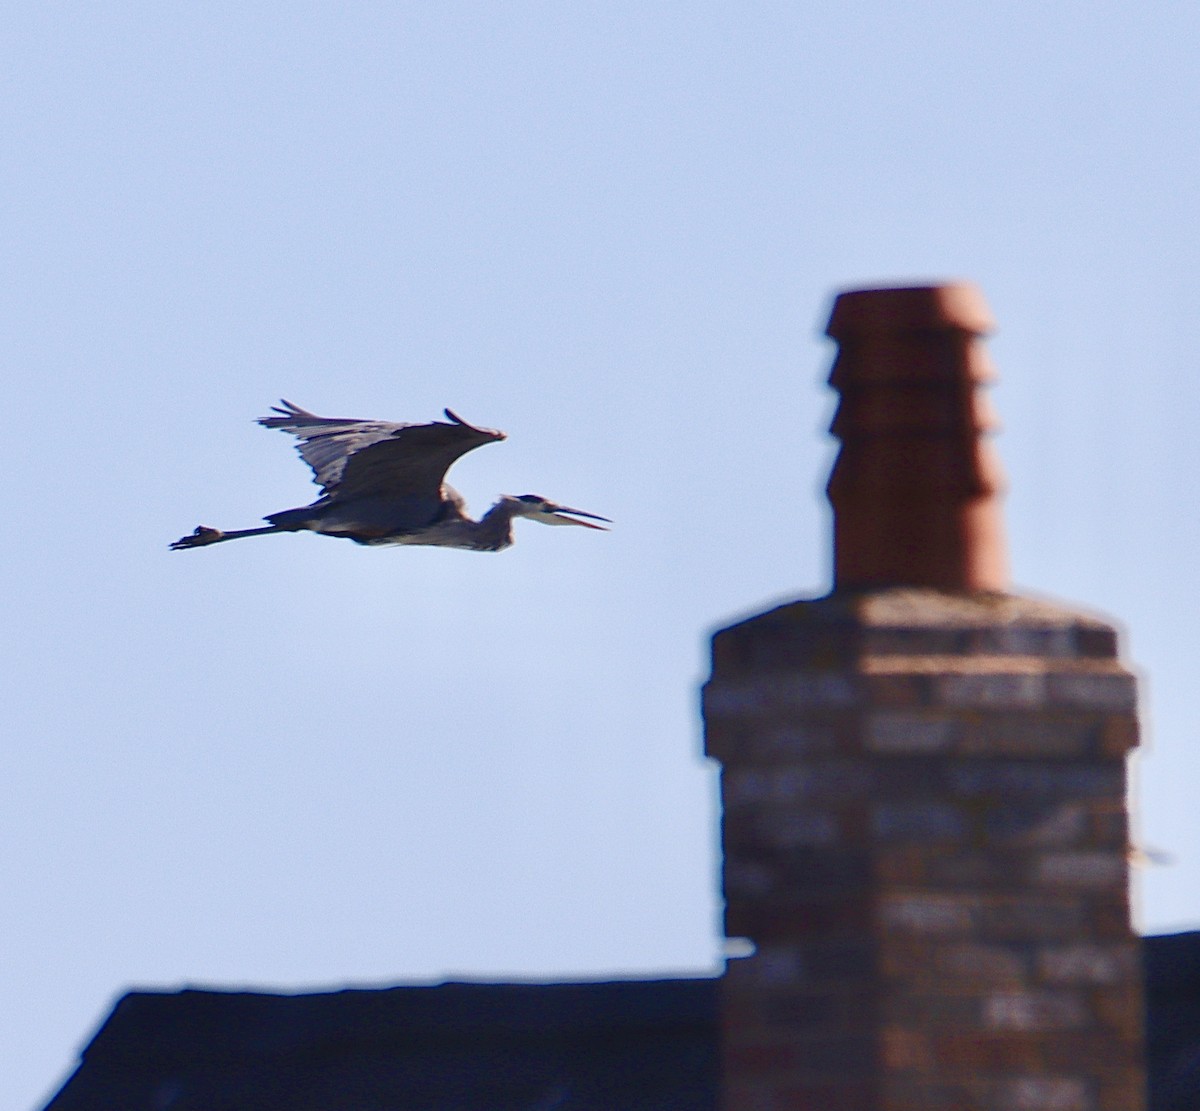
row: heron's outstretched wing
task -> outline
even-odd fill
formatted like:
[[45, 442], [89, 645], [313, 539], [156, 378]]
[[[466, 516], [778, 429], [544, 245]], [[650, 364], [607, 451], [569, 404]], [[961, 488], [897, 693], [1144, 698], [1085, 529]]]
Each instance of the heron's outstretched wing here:
[[451, 423], [409, 424], [317, 416], [285, 400], [272, 410], [279, 415], [262, 418], [258, 423], [269, 428], [278, 428], [299, 437], [298, 451], [314, 472], [316, 482], [329, 494], [343, 498], [400, 494], [438, 497], [447, 470], [461, 455], [484, 444], [505, 439], [505, 433], [469, 425], [447, 409], [445, 414]]

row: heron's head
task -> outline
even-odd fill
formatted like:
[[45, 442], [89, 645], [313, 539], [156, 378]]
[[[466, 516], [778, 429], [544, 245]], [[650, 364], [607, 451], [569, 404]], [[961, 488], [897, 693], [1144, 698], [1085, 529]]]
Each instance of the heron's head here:
[[[510, 506], [514, 516], [519, 516], [550, 525], [574, 525], [607, 531], [602, 525], [593, 524], [589, 521], [603, 521], [610, 524], [609, 519], [593, 514], [554, 503], [538, 495], [527, 494], [519, 496], [504, 495], [502, 501]], [[590, 520], [578, 520], [579, 516]]]

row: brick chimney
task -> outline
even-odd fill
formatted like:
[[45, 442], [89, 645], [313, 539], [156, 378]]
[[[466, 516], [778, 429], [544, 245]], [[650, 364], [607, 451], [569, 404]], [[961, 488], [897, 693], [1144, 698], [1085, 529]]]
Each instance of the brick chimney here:
[[1009, 593], [1000, 505], [1001, 473], [985, 435], [994, 422], [979, 387], [992, 376], [980, 338], [992, 325], [981, 294], [969, 284], [846, 292], [837, 298], [828, 330], [840, 348], [831, 379], [842, 400], [832, 428], [843, 444], [828, 487], [835, 514], [835, 589], [827, 597], [784, 605], [717, 633], [704, 703], [707, 753], [722, 762], [725, 932], [754, 942], [754, 955], [730, 962], [722, 984], [724, 1111], [1137, 1111], [1144, 1107], [1139, 949], [1128, 919], [1126, 759], [1137, 738], [1135, 678], [1119, 661], [1114, 627], [1073, 609]]

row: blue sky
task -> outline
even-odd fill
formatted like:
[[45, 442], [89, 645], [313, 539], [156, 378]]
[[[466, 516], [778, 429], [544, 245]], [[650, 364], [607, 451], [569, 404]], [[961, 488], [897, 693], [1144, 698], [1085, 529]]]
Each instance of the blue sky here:
[[[1200, 579], [1196, 194], [1200, 9], [1178, 3], [688, 3], [242, 3], [14, 3], [3, 16], [3, 176], [5, 504], [5, 744], [0, 753], [0, 1000], [0, 1104], [33, 1108], [54, 1088], [115, 996], [129, 986], [250, 985], [291, 988], [460, 976], [567, 977], [711, 971], [719, 960], [715, 772], [701, 760], [697, 697], [712, 629], [783, 598], [820, 594], [829, 584], [827, 312], [838, 288], [952, 277], [978, 281], [1001, 326], [993, 340], [1014, 574], [1019, 588], [1074, 601], [1119, 619], [1141, 674], [1149, 748], [1136, 773], [1142, 839], [1174, 860], [1139, 876], [1139, 922], [1148, 931], [1200, 925], [1194, 692]], [[286, 437], [252, 425], [281, 395], [325, 414], [425, 421], [447, 407], [511, 437], [460, 462], [451, 477], [478, 513], [499, 493], [535, 492], [615, 519], [610, 535], [518, 524], [518, 545], [502, 555], [366, 548], [302, 534], [174, 554], [165, 545], [198, 523], [241, 528], [315, 494]]]

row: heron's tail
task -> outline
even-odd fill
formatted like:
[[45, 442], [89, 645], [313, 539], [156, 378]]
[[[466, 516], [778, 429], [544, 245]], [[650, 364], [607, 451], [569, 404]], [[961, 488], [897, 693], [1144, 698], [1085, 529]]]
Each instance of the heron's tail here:
[[313, 514], [312, 507], [303, 507], [276, 512], [263, 517], [278, 531], [300, 531], [311, 527], [313, 523]]

